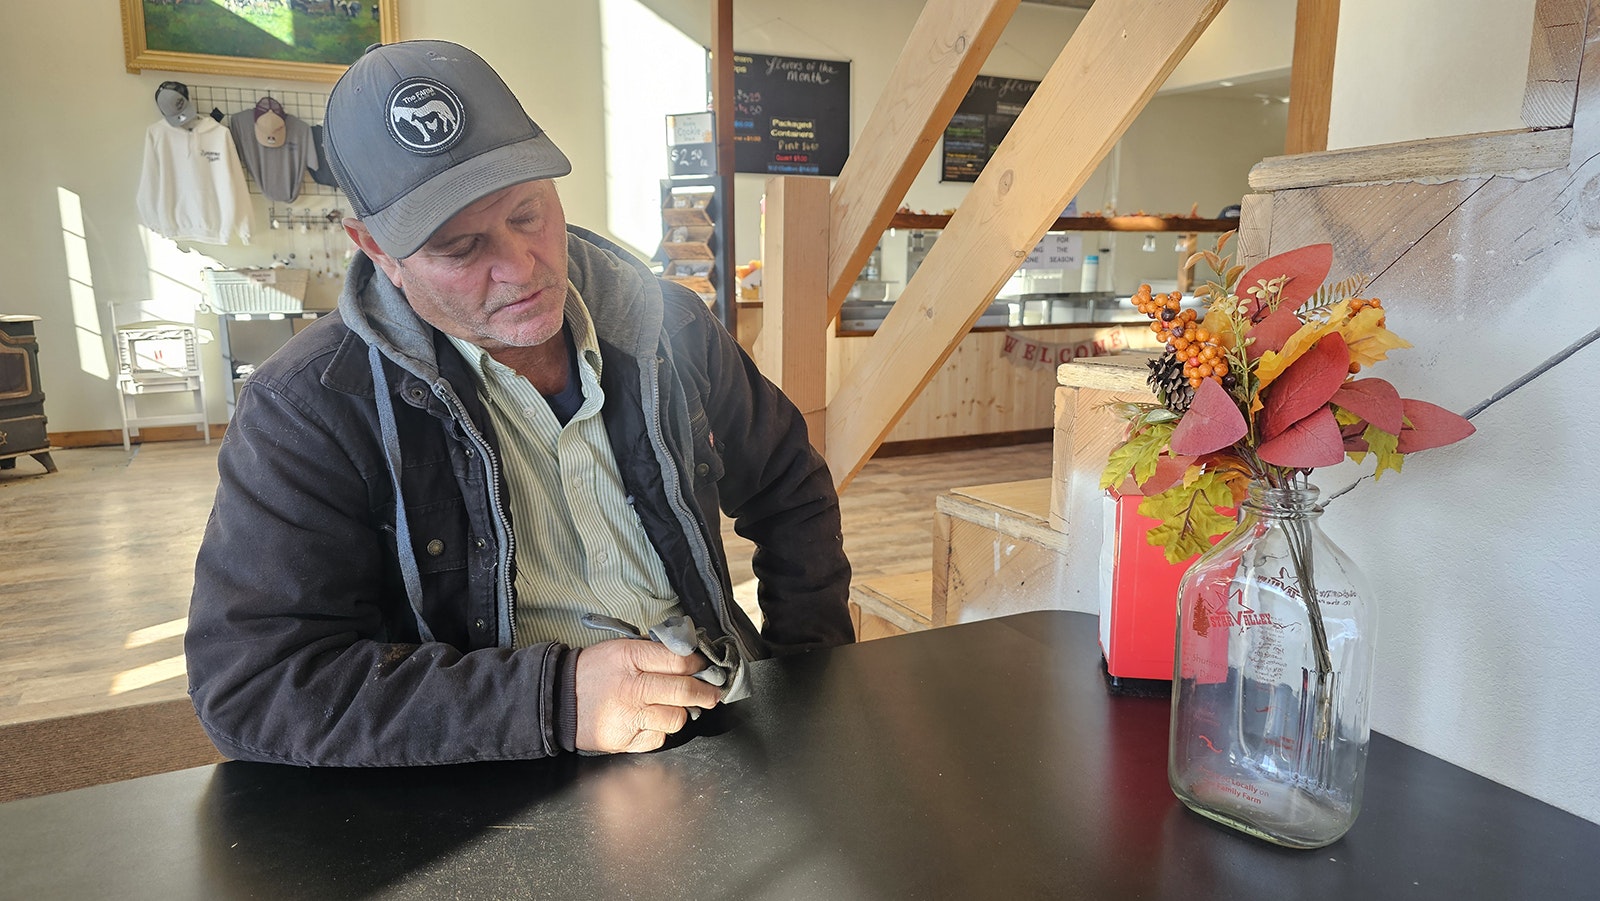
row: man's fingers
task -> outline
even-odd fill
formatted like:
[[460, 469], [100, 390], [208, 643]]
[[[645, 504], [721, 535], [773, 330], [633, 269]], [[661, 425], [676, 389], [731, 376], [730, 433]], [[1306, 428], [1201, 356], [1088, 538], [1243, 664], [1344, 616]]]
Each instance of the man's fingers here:
[[686, 656], [680, 656], [660, 644], [653, 642], [636, 641], [630, 643], [635, 667], [642, 672], [681, 675], [691, 675], [704, 669], [709, 665], [705, 658], [697, 652]]
[[669, 705], [679, 709], [692, 706], [707, 709], [715, 707], [720, 697], [720, 691], [715, 687], [690, 676], [647, 673], [639, 675], [640, 701], [652, 705]]
[[682, 729], [688, 723], [688, 711], [683, 707], [657, 704], [641, 708], [635, 712], [634, 721], [635, 728], [642, 733], [655, 733], [672, 734]]

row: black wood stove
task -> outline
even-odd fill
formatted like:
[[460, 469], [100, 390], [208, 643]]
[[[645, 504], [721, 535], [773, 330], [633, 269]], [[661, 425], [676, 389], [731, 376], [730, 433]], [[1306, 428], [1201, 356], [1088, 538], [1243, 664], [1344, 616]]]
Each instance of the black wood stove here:
[[50, 472], [58, 471], [50, 455], [38, 361], [38, 348], [33, 326], [39, 317], [0, 315], [0, 469], [14, 468], [18, 457], [29, 454]]

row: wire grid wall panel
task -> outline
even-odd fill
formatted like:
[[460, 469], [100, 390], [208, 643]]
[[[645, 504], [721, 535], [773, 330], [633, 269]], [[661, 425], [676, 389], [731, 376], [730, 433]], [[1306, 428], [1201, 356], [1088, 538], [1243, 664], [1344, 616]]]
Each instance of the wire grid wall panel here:
[[[189, 84], [191, 103], [206, 114], [216, 111], [227, 117], [239, 114], [251, 114], [260, 98], [270, 97], [278, 101], [285, 113], [304, 121], [308, 125], [320, 125], [324, 117], [328, 96], [327, 92], [264, 90], [246, 87], [225, 87]], [[301, 186], [299, 195], [341, 197], [341, 192], [335, 187], [321, 184], [307, 177]], [[260, 195], [261, 190], [246, 166], [245, 174], [249, 192]]]

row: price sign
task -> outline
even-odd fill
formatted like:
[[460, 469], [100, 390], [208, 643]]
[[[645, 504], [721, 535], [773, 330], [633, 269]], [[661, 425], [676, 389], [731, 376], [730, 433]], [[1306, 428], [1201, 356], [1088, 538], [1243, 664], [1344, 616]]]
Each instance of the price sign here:
[[715, 174], [716, 157], [713, 112], [701, 112], [670, 115], [666, 116], [668, 152], [668, 177], [701, 176]]
[[711, 143], [699, 143], [672, 146], [668, 148], [669, 158], [669, 177], [696, 176], [715, 174], [715, 145]]

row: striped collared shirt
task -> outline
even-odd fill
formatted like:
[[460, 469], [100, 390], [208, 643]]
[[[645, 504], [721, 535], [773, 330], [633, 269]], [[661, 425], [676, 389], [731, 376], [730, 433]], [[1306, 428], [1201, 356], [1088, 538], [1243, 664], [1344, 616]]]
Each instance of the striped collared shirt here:
[[599, 383], [602, 361], [592, 322], [577, 289], [569, 282], [564, 318], [578, 352], [583, 404], [563, 427], [542, 395], [523, 377], [468, 341], [449, 337], [478, 378], [477, 389], [496, 430], [516, 543], [515, 615], [518, 646], [550, 640], [581, 648], [617, 636], [585, 627], [579, 619], [586, 612], [604, 613], [645, 629], [683, 610], [623, 486], [600, 412], [605, 399]]

